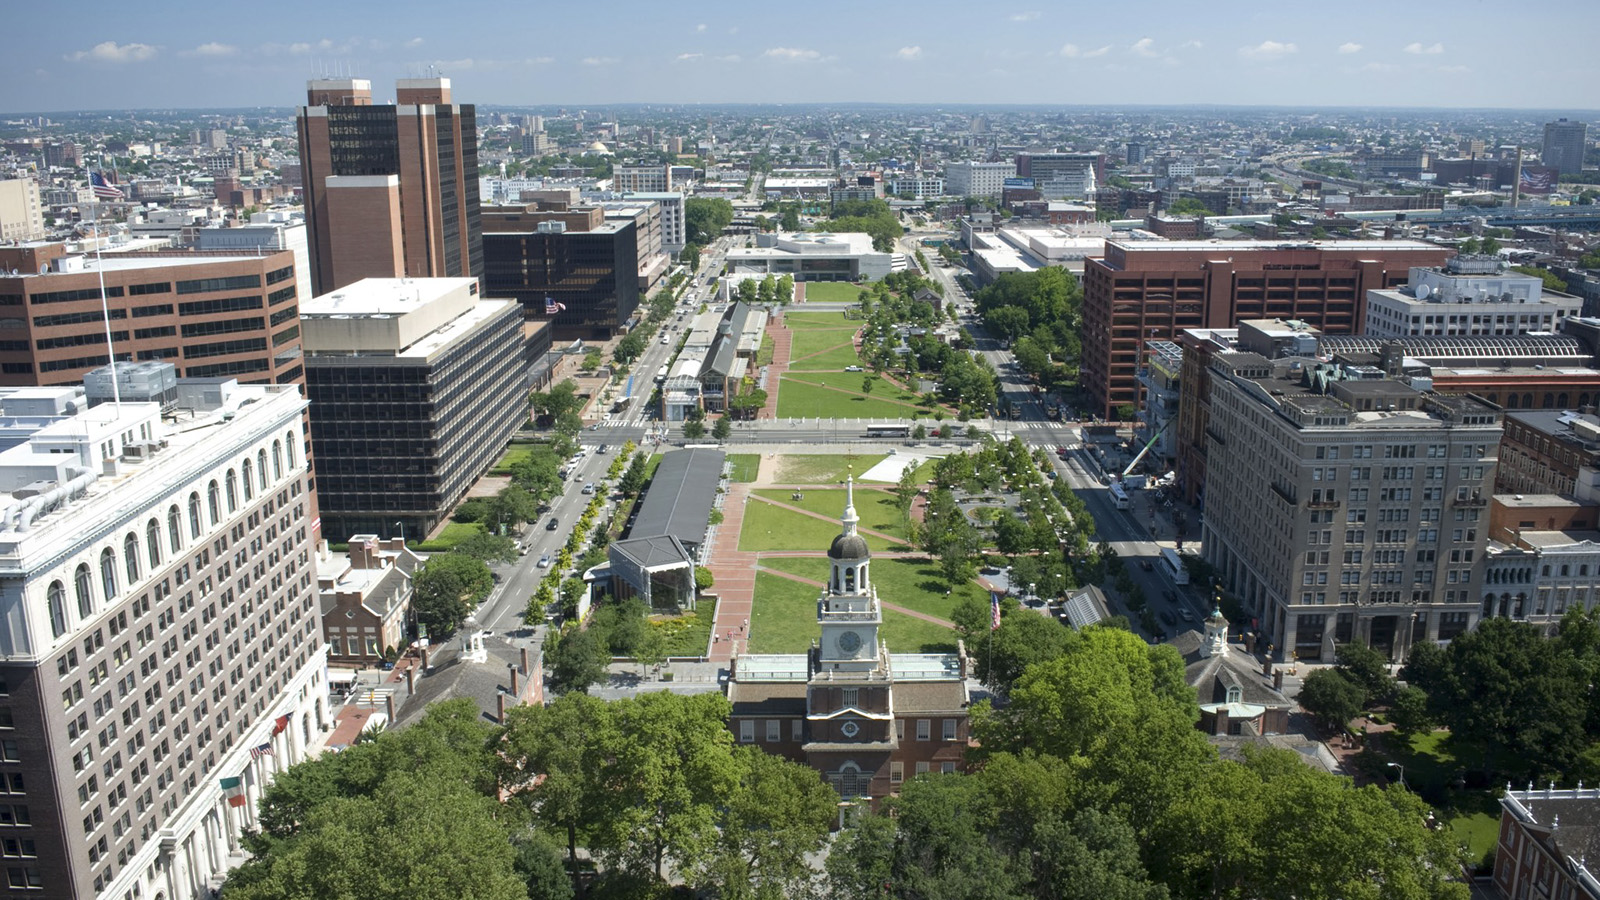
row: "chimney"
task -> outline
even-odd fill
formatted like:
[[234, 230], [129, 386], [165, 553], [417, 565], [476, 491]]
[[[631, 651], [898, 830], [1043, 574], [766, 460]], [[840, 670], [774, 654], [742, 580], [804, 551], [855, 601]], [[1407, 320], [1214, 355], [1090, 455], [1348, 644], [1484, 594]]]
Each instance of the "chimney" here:
[[1262, 662], [1262, 674], [1270, 677], [1273, 673], [1273, 665], [1270, 659]]
[[504, 724], [506, 716], [506, 695], [503, 691], [497, 694], [497, 723]]
[[529, 665], [529, 649], [526, 647], [521, 647], [520, 654], [521, 671], [523, 675], [528, 675], [531, 671]]
[[406, 670], [407, 696], [409, 697], [413, 695], [415, 691], [416, 666], [407, 666]]
[[520, 698], [520, 683], [518, 667], [514, 664], [510, 664], [508, 667], [510, 679], [510, 693], [515, 698]]
[[429, 673], [431, 667], [429, 660], [431, 647], [424, 646], [421, 652], [421, 662], [424, 676]]
[[385, 694], [385, 701], [386, 711], [391, 728], [396, 719], [394, 697], [393, 693]]
[[1275, 690], [1281, 691], [1283, 684], [1283, 673], [1280, 669], [1273, 672], [1273, 684]]

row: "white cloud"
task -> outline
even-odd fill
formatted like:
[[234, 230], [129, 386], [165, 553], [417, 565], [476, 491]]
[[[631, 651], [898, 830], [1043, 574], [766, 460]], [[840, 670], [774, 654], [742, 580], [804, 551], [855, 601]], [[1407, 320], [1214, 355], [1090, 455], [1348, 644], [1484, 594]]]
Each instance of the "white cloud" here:
[[416, 47], [420, 46], [424, 43], [424, 39], [420, 37], [415, 37], [405, 42], [405, 47]]
[[695, 30], [698, 33], [702, 33], [706, 31], [708, 26], [703, 23], [696, 25]]
[[692, 61], [701, 59], [705, 54], [699, 53], [680, 53], [675, 59], [675, 61], [682, 62]]
[[1265, 40], [1261, 44], [1249, 47], [1240, 47], [1238, 54], [1249, 59], [1264, 60], [1277, 60], [1298, 52], [1298, 46], [1292, 42], [1288, 43]]
[[798, 48], [776, 47], [765, 50], [764, 55], [768, 58], [794, 62], [812, 62], [821, 59], [821, 53], [817, 50]]
[[582, 64], [592, 66], [603, 66], [615, 64], [620, 61], [618, 58], [613, 57], [591, 56], [582, 59]]
[[1111, 46], [1107, 45], [1091, 50], [1085, 50], [1072, 43], [1066, 43], [1059, 51], [1060, 55], [1067, 58], [1097, 58], [1105, 55], [1110, 52]]
[[1205, 46], [1201, 41], [1195, 40], [1190, 40], [1180, 45], [1180, 49], [1201, 49]]
[[1132, 44], [1129, 49], [1133, 54], [1146, 58], [1156, 58], [1159, 54], [1153, 50], [1154, 40], [1147, 37], [1139, 40]]
[[900, 48], [895, 55], [897, 59], [904, 61], [912, 61], [921, 58], [923, 54], [923, 49], [919, 46], [908, 46]]
[[492, 68], [497, 65], [491, 60], [480, 61], [473, 58], [461, 58], [450, 60], [436, 60], [431, 64], [442, 73], [467, 70], [477, 68]]
[[1413, 42], [1403, 48], [1405, 53], [1416, 55], [1435, 55], [1444, 53], [1444, 47], [1442, 43], [1436, 43], [1425, 46], [1419, 42]]
[[1363, 45], [1355, 42], [1348, 42], [1341, 44], [1338, 48], [1338, 53], [1348, 55], [1358, 53], [1363, 49]]
[[237, 46], [214, 42], [209, 42], [200, 45], [189, 51], [184, 51], [182, 55], [189, 56], [222, 57], [236, 54], [238, 50]]
[[141, 62], [154, 58], [159, 52], [159, 47], [141, 43], [118, 44], [114, 41], [107, 41], [98, 44], [89, 49], [68, 54], [63, 58], [69, 61], [92, 61], [118, 63]]
[[310, 43], [300, 42], [289, 44], [288, 52], [295, 55], [305, 55], [310, 53], [312, 49]]
[[1442, 73], [1451, 74], [1462, 74], [1470, 72], [1471, 68], [1465, 65], [1451, 65], [1449, 66], [1439, 66], [1438, 71]]
[[735, 54], [729, 54], [731, 55], [720, 56], [715, 58], [715, 61], [726, 63], [738, 63], [742, 61], [741, 55]]
[[1012, 22], [1026, 22], [1038, 20], [1041, 16], [1041, 13], [1037, 11], [1026, 11], [1013, 14], [1009, 17]]
[[540, 57], [527, 58], [523, 61], [525, 65], [535, 66], [540, 65], [546, 65], [554, 63], [554, 57], [542, 56]]
[[1395, 71], [1399, 68], [1394, 64], [1389, 63], [1369, 62], [1361, 67], [1361, 71], [1378, 73]]

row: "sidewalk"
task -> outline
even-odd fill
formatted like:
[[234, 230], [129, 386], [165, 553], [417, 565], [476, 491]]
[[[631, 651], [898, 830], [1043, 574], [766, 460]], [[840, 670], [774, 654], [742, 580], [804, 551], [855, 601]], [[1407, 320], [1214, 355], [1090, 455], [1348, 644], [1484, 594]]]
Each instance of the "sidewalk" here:
[[765, 384], [764, 388], [767, 392], [767, 402], [757, 415], [760, 419], [776, 419], [776, 415], [781, 375], [787, 372], [792, 355], [793, 332], [784, 324], [781, 313], [768, 321], [767, 334], [772, 337], [774, 346], [773, 360], [767, 367]]
[[712, 638], [707, 650], [708, 661], [724, 664], [731, 659], [736, 640], [741, 647], [747, 638], [749, 619], [752, 613], [756, 569], [758, 557], [756, 553], [738, 550], [738, 544], [746, 504], [749, 499], [749, 485], [742, 483], [730, 484], [722, 509], [724, 518], [716, 531], [708, 561], [714, 580], [714, 589], [719, 597], [713, 621]]

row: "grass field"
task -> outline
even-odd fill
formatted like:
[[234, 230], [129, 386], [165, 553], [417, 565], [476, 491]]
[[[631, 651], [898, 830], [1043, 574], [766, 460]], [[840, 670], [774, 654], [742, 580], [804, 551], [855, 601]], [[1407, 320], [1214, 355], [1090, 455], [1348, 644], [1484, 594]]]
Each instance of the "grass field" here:
[[528, 457], [534, 449], [545, 445], [535, 443], [522, 442], [509, 444], [501, 458], [490, 468], [489, 475], [510, 475], [510, 468]]
[[[767, 572], [757, 572], [749, 647], [751, 653], [803, 653], [819, 635], [816, 617], [818, 588]], [[938, 625], [887, 609], [880, 634], [893, 652], [953, 652], [955, 648], [954, 632]]]
[[[934, 563], [922, 558], [878, 558], [871, 561], [870, 577], [878, 592], [880, 600], [949, 621], [956, 604], [967, 596], [987, 604], [987, 594], [973, 582], [965, 584], [945, 595], [947, 587]], [[821, 582], [828, 578], [828, 560], [823, 557], [766, 557], [760, 563], [766, 568], [790, 573]]]
[[784, 321], [789, 328], [797, 333], [815, 329], [849, 328], [854, 329], [862, 326], [864, 320], [847, 318], [843, 312], [796, 312], [792, 310], [785, 314]]
[[850, 347], [856, 329], [849, 327], [833, 328], [795, 329], [792, 334], [791, 359], [805, 356], [841, 346]]
[[807, 302], [855, 302], [863, 288], [856, 284], [845, 282], [805, 282], [806, 298]]
[[[857, 489], [855, 500], [861, 527], [905, 538], [900, 515], [893, 495], [883, 491]], [[780, 489], [764, 489], [753, 492], [757, 495], [826, 516], [836, 518], [842, 514], [846, 491], [835, 489], [811, 489], [803, 491], [803, 500], [797, 501], [790, 499], [794, 492]]]
[[[829, 371], [840, 371], [850, 366], [863, 364], [852, 344], [845, 344], [811, 356], [791, 359], [789, 371], [796, 372]], [[858, 387], [861, 375], [856, 375]]]
[[731, 465], [730, 482], [748, 483], [755, 481], [759, 474], [760, 454], [727, 454], [727, 462]]
[[[827, 548], [839, 530], [838, 522], [820, 519], [794, 512], [757, 500], [746, 504], [738, 549], [750, 551], [783, 550], [819, 551]], [[873, 550], [888, 550], [895, 544], [878, 537], [866, 535], [865, 539]]]
[[841, 483], [849, 471], [861, 474], [886, 458], [885, 454], [799, 454], [779, 456], [773, 481], [778, 484], [821, 485]]
[[472, 535], [484, 531], [484, 526], [479, 523], [464, 523], [452, 521], [447, 524], [436, 538], [419, 543], [413, 540], [408, 541], [411, 547], [428, 552], [446, 552], [452, 549], [461, 541]]
[[864, 395], [859, 392], [859, 379], [855, 391], [838, 391], [800, 380], [789, 374], [780, 378], [777, 418], [906, 418], [916, 412], [916, 407]]

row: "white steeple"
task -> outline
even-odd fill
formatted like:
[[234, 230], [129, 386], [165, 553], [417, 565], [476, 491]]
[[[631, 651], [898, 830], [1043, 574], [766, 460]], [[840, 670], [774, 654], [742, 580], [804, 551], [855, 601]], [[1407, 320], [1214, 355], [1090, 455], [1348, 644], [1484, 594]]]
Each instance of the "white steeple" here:
[[842, 515], [843, 535], [856, 535], [859, 518], [853, 503], [853, 475], [847, 475], [847, 492], [846, 505]]
[[1227, 620], [1220, 611], [1220, 607], [1216, 607], [1211, 615], [1206, 620], [1204, 624], [1205, 630], [1204, 642], [1200, 649], [1200, 653], [1204, 657], [1225, 656], [1228, 652], [1227, 636], [1228, 624]]

